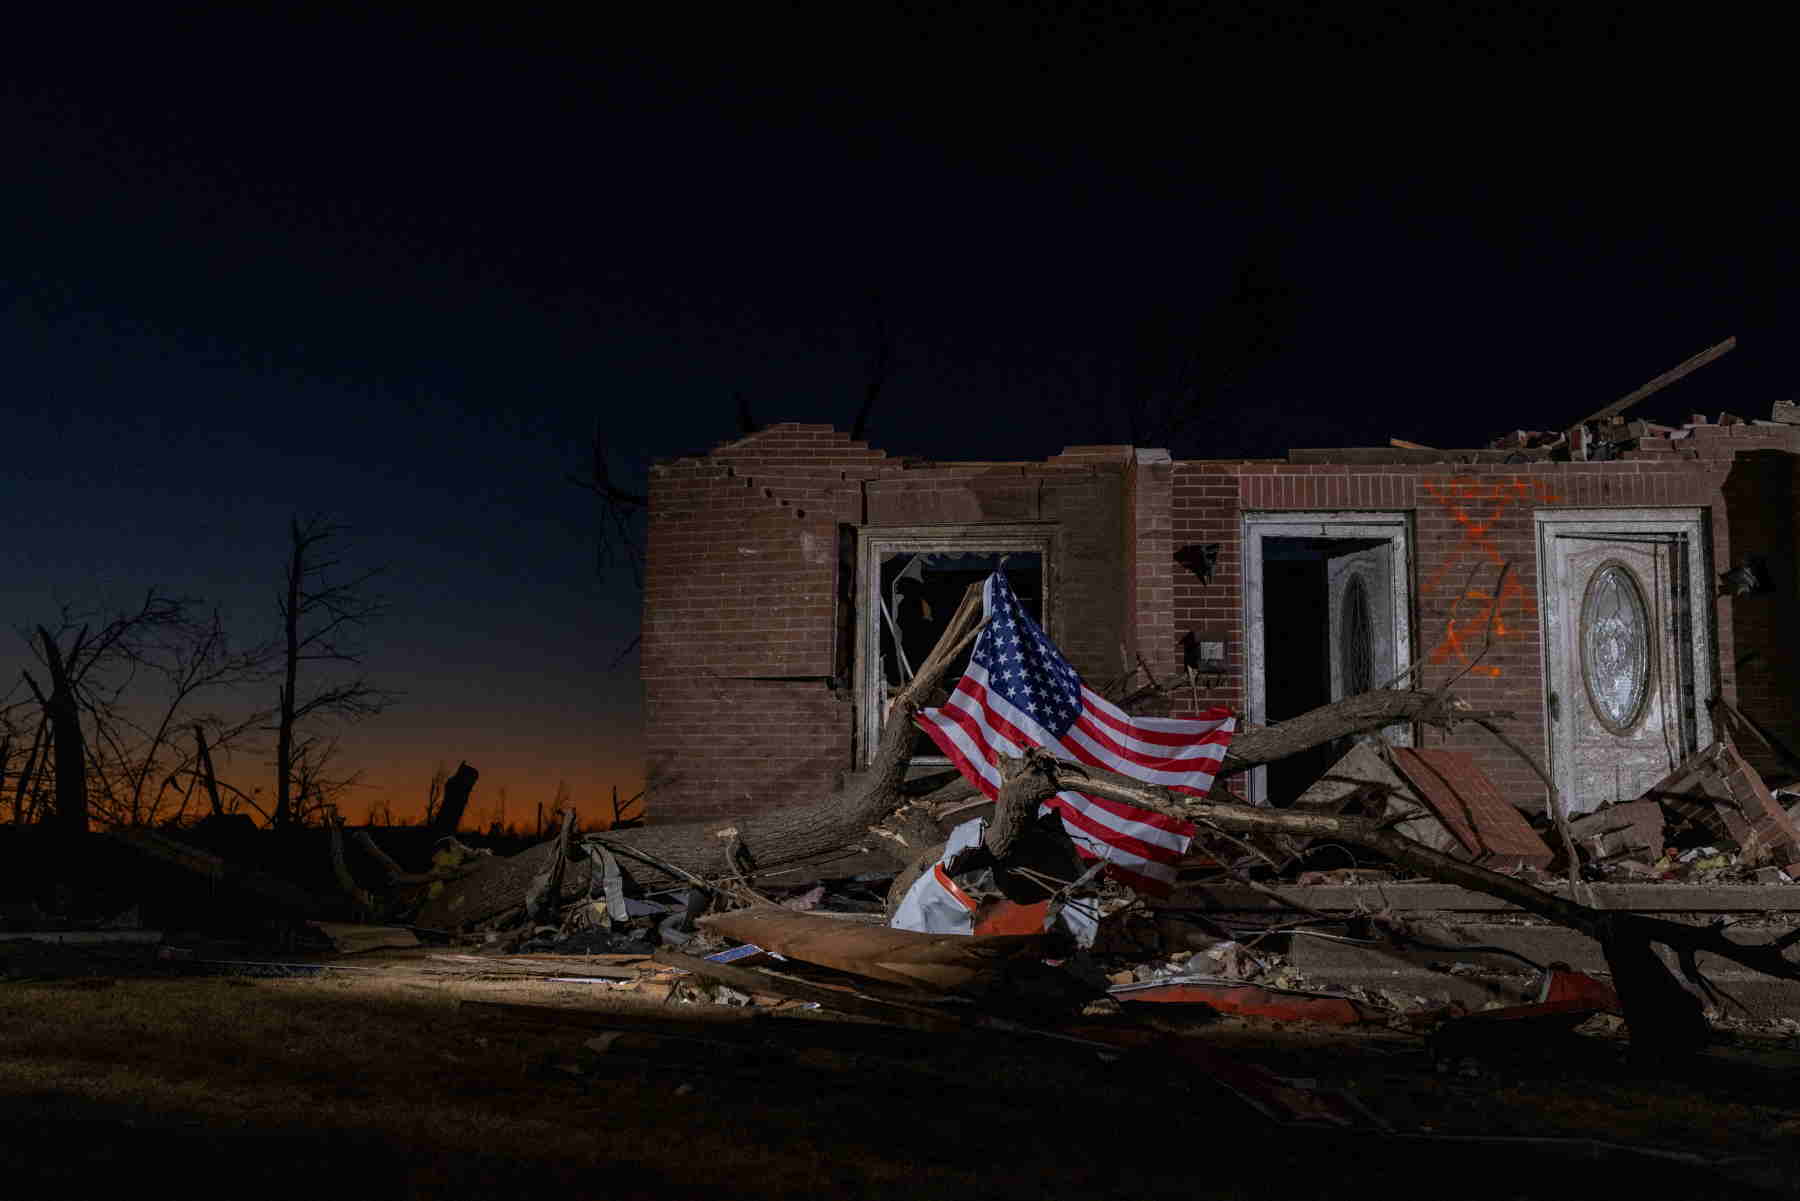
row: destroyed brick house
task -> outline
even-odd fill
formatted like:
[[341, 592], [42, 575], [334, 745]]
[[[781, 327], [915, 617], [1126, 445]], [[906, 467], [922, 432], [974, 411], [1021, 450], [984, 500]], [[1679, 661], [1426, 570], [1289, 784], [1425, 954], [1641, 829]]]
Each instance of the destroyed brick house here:
[[[1721, 699], [1752, 717], [1778, 746], [1796, 743], [1796, 485], [1800, 424], [1723, 416], [1668, 427], [1613, 418], [1555, 437], [1518, 432], [1475, 451], [1393, 447], [1295, 450], [1284, 459], [1175, 461], [1159, 448], [1077, 445], [1041, 462], [959, 462], [893, 458], [825, 425], [785, 424], [652, 468], [642, 649], [650, 805], [660, 821], [740, 818], [824, 794], [873, 753], [884, 701], [933, 642], [966, 586], [1003, 561], [1015, 588], [1085, 679], [1099, 688], [1135, 670], [1167, 685], [1161, 712], [1178, 716], [1225, 704], [1250, 725], [1272, 723], [1416, 671], [1415, 684], [1429, 690], [1457, 677], [1456, 694], [1484, 710], [1510, 711], [1512, 735], [1549, 768], [1574, 814], [1637, 796], [1715, 738]], [[1440, 729], [1389, 728], [1390, 742], [1464, 750], [1514, 806], [1541, 812], [1546, 790], [1531, 768], [1475, 726]], [[1252, 801], [1287, 805], [1344, 749], [1325, 747], [1228, 781]], [[1784, 767], [1760, 740], [1741, 748], [1765, 772]], [[918, 765], [942, 769], [932, 744], [920, 738]]]

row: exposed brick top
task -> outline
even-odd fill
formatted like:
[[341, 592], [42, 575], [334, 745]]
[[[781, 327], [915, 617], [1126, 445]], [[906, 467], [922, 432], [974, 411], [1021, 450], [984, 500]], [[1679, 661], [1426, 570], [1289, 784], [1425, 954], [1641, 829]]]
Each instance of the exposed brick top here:
[[[1779, 452], [1800, 453], [1800, 426], [1758, 422], [1646, 428], [1610, 461], [1554, 461], [1541, 445], [1518, 451], [1416, 451], [1382, 448], [1294, 452], [1286, 459], [1167, 461], [1125, 445], [1072, 446], [1044, 461], [979, 462], [892, 457], [824, 424], [780, 423], [703, 453], [658, 462], [650, 472], [650, 551], [645, 594], [643, 655], [654, 806], [659, 814], [741, 813], [821, 793], [850, 763], [854, 700], [842, 686], [853, 619], [840, 526], [1054, 522], [1062, 542], [1058, 642], [1087, 678], [1105, 684], [1139, 659], [1162, 681], [1182, 675], [1181, 638], [1190, 632], [1225, 645], [1224, 673], [1172, 694], [1173, 713], [1247, 703], [1242, 525], [1245, 510], [1405, 510], [1413, 527], [1414, 621], [1411, 651], [1421, 688], [1449, 682], [1476, 708], [1516, 712], [1515, 736], [1545, 759], [1535, 508], [1706, 507], [1715, 571], [1750, 551], [1788, 554], [1772, 568], [1792, 579], [1800, 474]], [[1719, 600], [1713, 670], [1724, 698], [1738, 698], [1789, 739], [1800, 742], [1800, 714], [1789, 681], [1800, 672], [1789, 607]], [[1426, 746], [1464, 751], [1509, 805], [1540, 806], [1543, 790], [1533, 771], [1475, 727], [1425, 732]], [[1207, 581], [1174, 560], [1183, 546], [1219, 544]], [[1495, 637], [1476, 661], [1490, 617]], [[788, 744], [777, 732], [805, 730]]]

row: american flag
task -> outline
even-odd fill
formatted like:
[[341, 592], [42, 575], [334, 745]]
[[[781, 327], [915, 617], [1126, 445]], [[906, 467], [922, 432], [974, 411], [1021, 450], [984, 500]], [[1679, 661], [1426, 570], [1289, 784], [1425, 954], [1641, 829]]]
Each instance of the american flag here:
[[[999, 794], [999, 760], [1036, 745], [1058, 757], [1108, 769], [1181, 792], [1205, 794], [1236, 729], [1230, 710], [1215, 707], [1194, 720], [1132, 717], [1085, 686], [1036, 622], [1024, 611], [1003, 573], [996, 571], [984, 583], [984, 610], [989, 622], [975, 642], [970, 664], [944, 707], [924, 710], [914, 719], [971, 782], [990, 800]], [[1064, 791], [1045, 803], [1044, 809], [1058, 811], [1078, 850], [1087, 858], [1107, 860], [1111, 872], [1136, 888], [1157, 895], [1168, 893], [1195, 829], [1187, 822], [1124, 803]]]

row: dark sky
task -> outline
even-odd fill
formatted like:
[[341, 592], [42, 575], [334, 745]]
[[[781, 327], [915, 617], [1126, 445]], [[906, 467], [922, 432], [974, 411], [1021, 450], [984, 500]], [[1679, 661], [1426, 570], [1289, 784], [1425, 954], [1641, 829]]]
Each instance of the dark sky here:
[[[269, 632], [287, 515], [322, 510], [352, 526], [352, 560], [381, 567], [397, 616], [370, 640], [370, 672], [407, 695], [386, 715], [345, 731], [345, 753], [400, 810], [413, 805], [434, 760], [466, 758], [483, 770], [478, 812], [507, 787], [516, 814], [568, 781], [580, 800], [641, 778], [635, 657], [607, 670], [635, 634], [638, 601], [627, 575], [595, 571], [596, 511], [564, 477], [583, 468], [591, 425], [601, 421], [622, 479], [641, 481], [643, 463], [734, 436], [739, 394], [758, 420], [852, 421], [875, 329], [890, 331], [896, 366], [869, 430], [881, 449], [944, 458], [1037, 458], [1070, 443], [1131, 440], [1130, 400], [1168, 405], [1186, 378], [1198, 385], [1199, 421], [1173, 440], [1177, 456], [1279, 455], [1292, 445], [1475, 444], [1513, 427], [1563, 426], [1730, 333], [1741, 348], [1647, 406], [1645, 416], [1729, 409], [1754, 417], [1796, 388], [1793, 206], [1780, 180], [1786, 143], [1706, 99], [1688, 63], [1651, 72], [1607, 10], [1466, 20], [1461, 9], [1375, 28], [1217, 8], [1204, 20], [1090, 6], [1072, 15], [770, 17], [732, 26], [696, 12], [660, 29], [605, 18], [500, 27], [396, 15], [350, 23], [272, 16], [13, 25], [0, 95], [0, 383], [7, 536], [0, 548], [0, 616], [10, 628], [42, 620], [58, 601], [116, 606], [150, 586], [219, 603], [244, 636]], [[24, 651], [15, 637], [0, 655], [9, 687]]]

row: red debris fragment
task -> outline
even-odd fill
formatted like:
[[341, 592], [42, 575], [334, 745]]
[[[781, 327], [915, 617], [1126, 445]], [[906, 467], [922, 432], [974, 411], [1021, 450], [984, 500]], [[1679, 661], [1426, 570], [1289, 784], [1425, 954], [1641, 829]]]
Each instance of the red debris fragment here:
[[1204, 1004], [1220, 1012], [1285, 1021], [1302, 1021], [1345, 1026], [1386, 1020], [1388, 1014], [1345, 997], [1271, 989], [1236, 982], [1181, 980], [1124, 985], [1109, 990], [1114, 999], [1125, 1002]]

